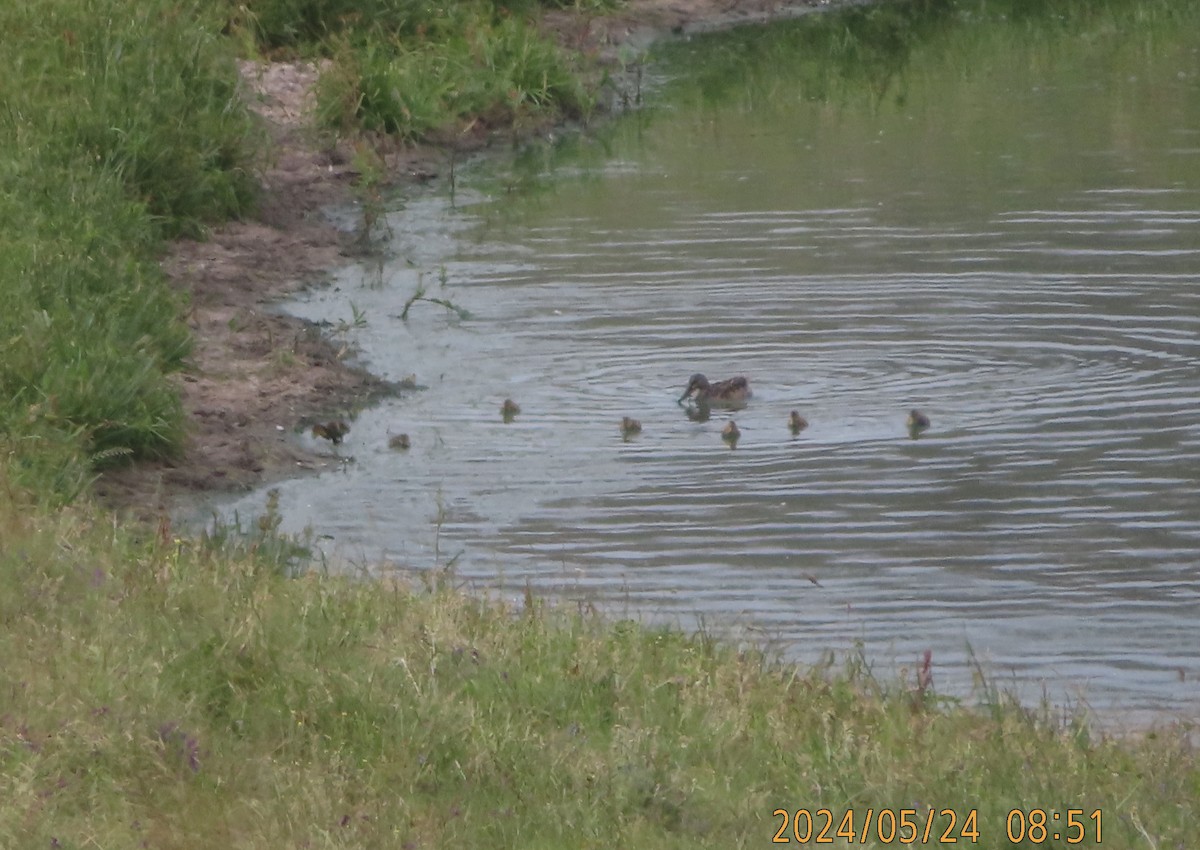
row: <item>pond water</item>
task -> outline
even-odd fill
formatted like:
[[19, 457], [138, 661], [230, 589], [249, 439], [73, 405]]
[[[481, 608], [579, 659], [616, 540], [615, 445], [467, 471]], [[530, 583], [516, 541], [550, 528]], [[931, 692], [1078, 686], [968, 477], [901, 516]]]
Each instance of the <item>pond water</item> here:
[[[1200, 55], [1194, 27], [1149, 25], [1130, 34], [1102, 21], [1055, 25], [983, 24], [964, 17], [860, 63], [861, 75], [813, 71], [810, 21], [733, 32], [675, 45], [647, 79], [654, 108], [627, 116], [603, 133], [460, 174], [455, 204], [444, 185], [392, 214], [394, 261], [342, 270], [333, 285], [288, 307], [315, 320], [366, 320], [347, 334], [373, 369], [397, 381], [413, 373], [423, 387], [359, 415], [329, 472], [279, 487], [284, 530], [310, 529], [339, 558], [425, 569], [448, 564], [473, 585], [591, 602], [607, 612], [710, 628], [808, 662], [861, 649], [885, 679], [932, 649], [937, 689], [968, 696], [976, 664], [1028, 700], [1081, 701], [1100, 713], [1196, 716], [1200, 698]], [[694, 422], [675, 401], [696, 371], [714, 378], [748, 375], [755, 397], [734, 417], [743, 436], [732, 450], [719, 437], [730, 413]], [[933, 426], [912, 440], [904, 421], [913, 406], [928, 413]], [[419, 285], [470, 315], [423, 299], [398, 318]], [[622, 415], [640, 418], [644, 431], [626, 443], [617, 429]], [[259, 492], [229, 507], [244, 516], [263, 508]], [[812, 424], [795, 438], [786, 423], [795, 408]], [[389, 451], [388, 434], [409, 433], [410, 451]], [[498, 411], [507, 396], [523, 409], [508, 425]]]

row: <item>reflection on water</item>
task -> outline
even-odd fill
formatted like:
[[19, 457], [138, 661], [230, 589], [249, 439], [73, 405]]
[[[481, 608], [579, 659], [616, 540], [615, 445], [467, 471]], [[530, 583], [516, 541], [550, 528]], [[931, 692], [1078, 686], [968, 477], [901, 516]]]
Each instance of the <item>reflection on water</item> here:
[[[393, 219], [401, 260], [381, 274], [348, 268], [332, 290], [315, 293], [295, 310], [316, 319], [349, 318], [351, 301], [368, 319], [356, 338], [373, 368], [396, 380], [414, 372], [427, 387], [360, 416], [340, 452], [355, 461], [322, 477], [285, 484], [279, 506], [292, 530], [310, 525], [349, 558], [386, 556], [419, 569], [452, 560], [464, 578], [607, 602], [614, 609], [727, 627], [808, 661], [861, 643], [884, 671], [932, 647], [940, 690], [964, 694], [971, 685], [969, 652], [1028, 696], [1083, 697], [1099, 710], [1195, 712], [1200, 673], [1194, 627], [1200, 612], [1200, 241], [1200, 59], [1191, 40], [1158, 35], [1152, 51], [1063, 37], [1050, 64], [1003, 38], [992, 52], [975, 34], [972, 74], [947, 74], [945, 51], [908, 56], [901, 99], [847, 98], [836, 106], [780, 93], [767, 105], [702, 101], [621, 123], [602, 163], [580, 158], [540, 196], [505, 195], [454, 210], [437, 197], [411, 203]], [[746, 409], [694, 422], [675, 402], [695, 371], [713, 379], [747, 374], [756, 392]], [[397, 320], [420, 275], [433, 294], [470, 310], [469, 318], [425, 301]], [[918, 406], [933, 424], [912, 440], [905, 417]], [[732, 415], [742, 434], [732, 451], [719, 436]], [[388, 451], [388, 433], [409, 433], [411, 451]], [[619, 423], [626, 414], [641, 420], [643, 431], [625, 440]], [[811, 425], [794, 437], [787, 420], [794, 407]], [[523, 408], [510, 424], [499, 413], [506, 396]], [[264, 502], [258, 493], [236, 506], [244, 512]]]

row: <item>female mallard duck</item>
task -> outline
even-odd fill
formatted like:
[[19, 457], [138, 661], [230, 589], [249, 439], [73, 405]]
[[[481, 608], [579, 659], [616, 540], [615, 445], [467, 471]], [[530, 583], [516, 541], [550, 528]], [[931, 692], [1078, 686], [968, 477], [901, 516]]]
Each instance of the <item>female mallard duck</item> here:
[[627, 441], [641, 432], [642, 428], [640, 421], [627, 416], [622, 419], [620, 426], [620, 430], [623, 437]]
[[927, 416], [917, 409], [912, 409], [907, 419], [907, 426], [911, 436], [915, 437], [930, 426], [931, 422]]
[[410, 448], [411, 444], [409, 436], [405, 433], [401, 433], [390, 437], [388, 443], [389, 449], [406, 451]]
[[722, 431], [721, 436], [723, 440], [733, 447], [741, 436], [740, 430], [734, 421], [730, 420]]
[[327, 423], [317, 423], [312, 426], [311, 432], [314, 437], [322, 438], [330, 440], [335, 445], [340, 444], [350, 429], [349, 425], [341, 420], [334, 420]]
[[788, 424], [792, 434], [797, 435], [803, 430], [808, 427], [808, 423], [806, 419], [801, 416], [797, 410], [792, 410], [789, 415]]
[[501, 413], [503, 420], [507, 423], [512, 421], [521, 411], [520, 407], [511, 398], [507, 398], [503, 403], [501, 407]]
[[746, 378], [742, 376], [712, 383], [701, 373], [696, 373], [691, 378], [683, 395], [678, 399], [679, 403], [693, 396], [700, 405], [725, 406], [738, 406], [744, 403], [752, 394]]

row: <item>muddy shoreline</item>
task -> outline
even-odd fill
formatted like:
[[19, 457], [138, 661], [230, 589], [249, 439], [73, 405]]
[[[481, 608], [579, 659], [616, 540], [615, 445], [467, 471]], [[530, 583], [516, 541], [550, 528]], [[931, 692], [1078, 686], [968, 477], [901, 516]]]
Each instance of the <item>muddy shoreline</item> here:
[[[356, 174], [349, 144], [329, 142], [312, 129], [310, 117], [317, 67], [303, 62], [240, 65], [249, 101], [271, 137], [271, 158], [261, 172], [262, 195], [256, 216], [214, 228], [206, 241], [178, 240], [161, 262], [173, 285], [189, 297], [187, 319], [195, 345], [187, 369], [177, 377], [189, 430], [187, 445], [179, 458], [110, 470], [97, 481], [96, 493], [104, 504], [143, 518], [164, 516], [209, 494], [244, 492], [272, 481], [320, 470], [337, 460], [297, 435], [309, 425], [328, 417], [352, 419], [356, 412], [381, 397], [399, 390], [355, 364], [351, 351], [310, 323], [281, 313], [273, 306], [291, 293], [326, 280], [333, 269], [356, 261], [355, 233], [340, 229], [324, 211], [353, 206]], [[612, 59], [621, 51], [640, 51], [659, 38], [785, 18], [849, 2], [757, 0], [634, 0], [604, 17], [568, 11], [546, 13], [544, 24], [568, 48]], [[449, 149], [428, 145], [389, 151], [385, 157], [387, 181], [396, 190], [430, 180], [448, 171]], [[481, 137], [473, 142], [481, 150], [489, 141]]]

